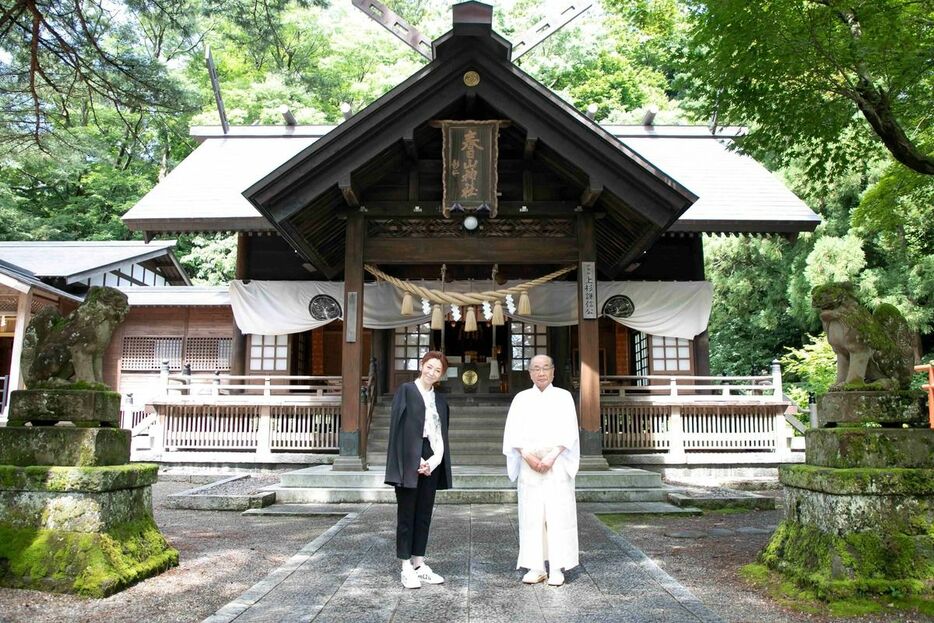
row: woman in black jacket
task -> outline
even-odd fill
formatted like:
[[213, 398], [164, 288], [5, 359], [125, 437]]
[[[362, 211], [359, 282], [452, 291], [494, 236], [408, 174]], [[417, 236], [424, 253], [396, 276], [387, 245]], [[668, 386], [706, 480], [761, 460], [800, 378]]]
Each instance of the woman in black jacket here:
[[434, 384], [440, 381], [447, 369], [447, 360], [440, 351], [428, 351], [421, 360], [419, 378], [399, 387], [394, 397], [391, 410], [385, 482], [394, 486], [397, 500], [397, 528], [396, 543], [397, 555], [402, 561], [401, 581], [405, 588], [420, 588], [422, 583], [442, 584], [445, 580], [424, 563], [424, 559], [436, 491], [450, 488], [452, 481], [448, 437], [449, 409], [443, 396], [434, 391]]

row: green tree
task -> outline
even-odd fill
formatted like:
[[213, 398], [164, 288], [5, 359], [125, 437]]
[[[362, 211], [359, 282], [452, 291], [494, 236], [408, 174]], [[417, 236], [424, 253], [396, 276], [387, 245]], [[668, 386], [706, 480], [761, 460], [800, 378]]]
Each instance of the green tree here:
[[697, 103], [696, 110], [705, 116], [715, 115], [720, 124], [748, 125], [751, 129], [742, 146], [756, 154], [775, 152], [786, 162], [802, 156], [818, 170], [828, 163], [844, 168], [872, 154], [878, 139], [896, 160], [918, 173], [934, 175], [931, 105], [934, 98], [934, 15], [929, 2], [910, 0], [777, 0], [751, 3], [745, 0], [688, 0], [693, 28], [685, 51], [686, 91]]

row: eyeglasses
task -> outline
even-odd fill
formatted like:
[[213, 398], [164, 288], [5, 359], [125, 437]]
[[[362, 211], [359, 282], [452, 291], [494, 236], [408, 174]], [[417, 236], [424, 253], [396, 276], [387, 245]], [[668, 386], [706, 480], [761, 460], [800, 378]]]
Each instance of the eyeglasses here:
[[554, 367], [555, 366], [545, 366], [541, 367], [538, 366], [529, 368], [530, 373], [535, 373], [551, 371]]

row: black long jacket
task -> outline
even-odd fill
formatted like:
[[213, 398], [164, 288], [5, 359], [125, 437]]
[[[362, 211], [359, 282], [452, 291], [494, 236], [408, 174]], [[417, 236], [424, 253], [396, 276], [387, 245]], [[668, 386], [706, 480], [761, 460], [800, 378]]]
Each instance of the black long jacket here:
[[[391, 409], [385, 480], [386, 484], [408, 488], [416, 488], [419, 476], [417, 472], [421, 458], [425, 417], [425, 407], [424, 400], [415, 382], [408, 382], [399, 387], [394, 397]], [[442, 394], [435, 392], [435, 401], [440, 420], [444, 451], [441, 463], [436, 469], [440, 470], [437, 490], [450, 489], [452, 485], [450, 450], [448, 438], [449, 410], [447, 403]]]

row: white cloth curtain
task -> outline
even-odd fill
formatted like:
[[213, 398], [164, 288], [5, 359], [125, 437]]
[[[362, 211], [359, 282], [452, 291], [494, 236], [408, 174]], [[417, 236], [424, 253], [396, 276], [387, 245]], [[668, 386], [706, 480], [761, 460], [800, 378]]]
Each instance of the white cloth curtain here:
[[[635, 330], [654, 335], [691, 339], [706, 330], [711, 310], [713, 291], [710, 282], [599, 282], [597, 287], [598, 309], [602, 311], [605, 302], [613, 296], [620, 295], [628, 297], [633, 305], [633, 314], [627, 318], [610, 317], [618, 322]], [[315, 296], [323, 294], [333, 297], [339, 304], [343, 315], [343, 282], [302, 281], [298, 282], [252, 280], [248, 282], [234, 281], [230, 283], [230, 298], [235, 320], [243, 334], [277, 335], [306, 331], [324, 325], [331, 320], [314, 320], [309, 311], [309, 304]], [[577, 284], [573, 282], [550, 282], [528, 291], [533, 315], [522, 316], [506, 313], [510, 318], [529, 323], [550, 326], [567, 326], [577, 324]], [[385, 329], [422, 324], [430, 320], [430, 315], [404, 316], [400, 313], [402, 294], [386, 282], [365, 284], [363, 299], [363, 326], [372, 329]], [[515, 281], [496, 287], [489, 281], [462, 281], [445, 284], [445, 291], [474, 292], [509, 287], [521, 282]], [[441, 289], [440, 281], [417, 282], [427, 288]], [[420, 311], [422, 305], [416, 300], [416, 311]]]

